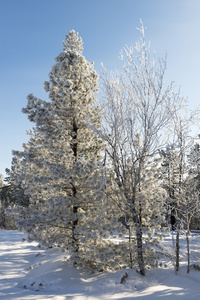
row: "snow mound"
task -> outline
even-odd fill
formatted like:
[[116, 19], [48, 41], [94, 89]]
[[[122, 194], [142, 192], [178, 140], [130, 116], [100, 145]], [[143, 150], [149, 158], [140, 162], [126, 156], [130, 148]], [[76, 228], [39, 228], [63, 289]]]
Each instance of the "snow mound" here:
[[[153, 270], [147, 270], [147, 274], [144, 278], [134, 270], [123, 270], [113, 273], [89, 274], [70, 266], [67, 262], [68, 255], [60, 249], [42, 249], [37, 247], [37, 243], [28, 243], [23, 235], [16, 231], [0, 231], [0, 299], [19, 300], [30, 300], [35, 299], [39, 300], [50, 299], [58, 300], [71, 299], [75, 300], [116, 299], [124, 300], [133, 299], [146, 299], [151, 300], [159, 298], [168, 299], [195, 300], [200, 299], [200, 271], [192, 266], [189, 274], [186, 273], [185, 260], [184, 256], [178, 275], [175, 274], [172, 263], [168, 261], [161, 262], [158, 268]], [[191, 239], [194, 257], [199, 258], [198, 252], [200, 240], [200, 235], [193, 235]], [[184, 238], [181, 241], [182, 248], [184, 245]], [[168, 239], [164, 240], [167, 244]]]

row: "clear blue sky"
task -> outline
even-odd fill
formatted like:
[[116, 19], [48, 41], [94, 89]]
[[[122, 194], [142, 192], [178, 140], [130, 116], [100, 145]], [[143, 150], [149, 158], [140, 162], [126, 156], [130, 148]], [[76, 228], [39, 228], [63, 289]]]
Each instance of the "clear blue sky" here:
[[147, 28], [146, 33], [147, 39], [151, 41], [152, 50], [156, 51], [156, 56], [164, 56], [167, 52], [167, 63], [166, 82], [175, 81], [181, 88], [182, 96], [188, 96], [190, 109], [200, 104], [200, 0], [0, 0], [0, 121], [1, 135], [0, 158], [0, 173], [6, 175], [4, 171], [6, 167], [10, 168], [13, 149], [17, 150], [22, 149], [22, 143], [27, 141], [26, 131], [33, 126], [21, 112], [22, 107], [26, 107], [26, 97], [30, 92], [43, 99], [48, 99], [43, 90], [43, 82], [48, 79], [48, 74], [54, 63], [54, 59], [62, 50], [62, 42], [66, 34], [72, 29], [78, 31], [84, 42], [84, 55], [88, 61], [94, 61], [96, 70], [99, 74], [101, 67], [101, 62], [110, 69], [119, 68], [120, 64], [118, 57], [119, 52], [125, 44], [134, 45], [140, 34], [135, 28], [140, 26], [140, 17]]

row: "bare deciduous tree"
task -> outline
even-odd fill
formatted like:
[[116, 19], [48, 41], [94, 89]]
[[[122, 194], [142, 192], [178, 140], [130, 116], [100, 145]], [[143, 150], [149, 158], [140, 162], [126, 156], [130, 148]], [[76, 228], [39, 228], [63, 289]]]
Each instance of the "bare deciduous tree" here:
[[170, 123], [175, 112], [179, 110], [183, 101], [178, 92], [174, 93], [174, 84], [172, 83], [164, 89], [163, 84], [163, 80], [166, 68], [166, 59], [159, 60], [157, 66], [155, 58], [151, 58], [150, 50], [150, 46], [146, 44], [144, 27], [141, 21], [141, 37], [134, 48], [125, 47], [121, 54], [121, 59], [123, 63], [123, 70], [121, 73], [117, 72], [108, 75], [104, 69], [103, 84], [102, 106], [104, 121], [101, 130], [94, 128], [107, 144], [106, 152], [108, 156], [109, 163], [112, 164], [112, 174], [120, 195], [118, 205], [121, 209], [128, 212], [134, 225], [137, 244], [137, 252], [139, 271], [142, 275], [145, 275], [145, 270], [143, 242], [143, 230], [149, 232], [154, 228], [161, 223], [162, 211], [162, 200], [164, 197], [164, 191], [157, 185], [152, 187], [149, 173], [154, 156], [157, 152], [164, 144], [164, 140], [161, 135], [166, 139], [165, 130]]

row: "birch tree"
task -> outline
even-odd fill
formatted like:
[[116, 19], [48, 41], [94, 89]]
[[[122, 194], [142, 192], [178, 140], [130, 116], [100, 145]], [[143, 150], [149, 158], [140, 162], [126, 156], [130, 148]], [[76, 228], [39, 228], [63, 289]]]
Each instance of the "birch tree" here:
[[[145, 275], [144, 247], [143, 232], [151, 233], [163, 221], [162, 202], [165, 197], [165, 192], [158, 184], [155, 186], [148, 182], [149, 177], [146, 175], [153, 161], [153, 157], [164, 144], [161, 134], [166, 139], [165, 130], [170, 123], [175, 112], [180, 108], [182, 101], [179, 92], [175, 93], [173, 82], [164, 89], [164, 77], [166, 66], [166, 59], [162, 59], [156, 64], [155, 58], [151, 58], [150, 47], [146, 42], [143, 24], [141, 22], [141, 37], [134, 47], [125, 47], [121, 54], [121, 58], [123, 65], [123, 72], [114, 72], [109, 75], [105, 69], [103, 78], [102, 105], [104, 120], [100, 130], [93, 128], [106, 143], [106, 154], [108, 158], [108, 162], [112, 167], [111, 175], [117, 187], [120, 198], [118, 202], [119, 209], [128, 212], [133, 227], [135, 231], [137, 246], [137, 258], [140, 274]], [[156, 221], [154, 226], [151, 221], [153, 217]]]

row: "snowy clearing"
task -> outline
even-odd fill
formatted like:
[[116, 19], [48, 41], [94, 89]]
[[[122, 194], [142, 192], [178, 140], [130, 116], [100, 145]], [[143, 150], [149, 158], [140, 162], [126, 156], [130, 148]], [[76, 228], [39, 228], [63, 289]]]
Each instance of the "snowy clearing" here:
[[[84, 274], [79, 270], [75, 269], [67, 264], [66, 259], [67, 254], [57, 249], [39, 249], [36, 242], [30, 243], [23, 241], [24, 235], [16, 231], [8, 231], [0, 230], [0, 299], [20, 299], [18, 300], [26, 299], [30, 300], [35, 299], [39, 300], [48, 299], [62, 300], [67, 299], [79, 300], [110, 299], [118, 299], [122, 300], [135, 299], [146, 299], [151, 300], [159, 298], [166, 299], [179, 299], [183, 300], [194, 299], [200, 299], [200, 272], [192, 267], [189, 274], [186, 273], [186, 256], [182, 254], [181, 268], [178, 275], [175, 275], [172, 263], [168, 260], [160, 262], [158, 269], [147, 271], [147, 275], [143, 277], [134, 270], [126, 270], [128, 275], [123, 284], [120, 284], [121, 278], [125, 274], [125, 270], [119, 271], [115, 273], [105, 273], [97, 275]], [[193, 233], [190, 238], [191, 242], [191, 263], [195, 263], [200, 265], [200, 235]], [[164, 242], [167, 248], [171, 243], [171, 238], [169, 234]], [[185, 238], [181, 235], [181, 249], [184, 250], [185, 244]]]

